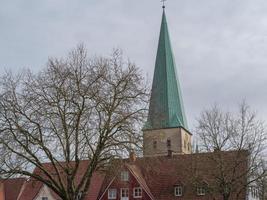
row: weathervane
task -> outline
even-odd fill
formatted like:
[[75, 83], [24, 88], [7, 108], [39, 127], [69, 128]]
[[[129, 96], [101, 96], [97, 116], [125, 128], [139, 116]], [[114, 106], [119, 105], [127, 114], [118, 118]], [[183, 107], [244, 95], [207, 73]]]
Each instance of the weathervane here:
[[162, 8], [164, 9], [165, 7], [165, 1], [168, 1], [166, 0], [161, 0], [161, 1], [163, 4]]

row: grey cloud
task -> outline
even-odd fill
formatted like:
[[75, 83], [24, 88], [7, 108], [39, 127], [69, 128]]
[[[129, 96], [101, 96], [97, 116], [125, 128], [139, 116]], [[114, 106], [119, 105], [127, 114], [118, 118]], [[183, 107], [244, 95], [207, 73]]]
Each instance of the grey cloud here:
[[[208, 107], [215, 102], [227, 109], [232, 109], [244, 98], [258, 112], [260, 117], [267, 119], [267, 91], [266, 87], [267, 77], [267, 16], [266, 12], [267, 6], [266, 0], [193, 0], [174, 1], [168, 0], [167, 5], [167, 15], [174, 53], [176, 58], [177, 69], [180, 78], [189, 125], [193, 128], [195, 119], [203, 108]], [[18, 0], [10, 1], [0, 0], [1, 4], [0, 11], [0, 73], [4, 72], [4, 68], [15, 71], [22, 67], [28, 67], [36, 71], [44, 66], [49, 56], [63, 56], [79, 42], [83, 42], [87, 45], [90, 54], [109, 54], [113, 47], [121, 47], [127, 56], [143, 69], [145, 75], [152, 79], [161, 17], [161, 7], [159, 1], [151, 0], [142, 1], [122, 0], [91, 0], [69, 1], [64, 0], [22, 1]]]

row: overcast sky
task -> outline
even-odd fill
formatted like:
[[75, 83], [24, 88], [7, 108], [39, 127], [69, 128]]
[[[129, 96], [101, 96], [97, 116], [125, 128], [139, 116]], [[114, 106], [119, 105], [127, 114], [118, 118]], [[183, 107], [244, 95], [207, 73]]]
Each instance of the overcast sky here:
[[[170, 34], [183, 94], [186, 112], [190, 128], [194, 128], [196, 118], [202, 110], [216, 103], [227, 109], [234, 109], [244, 98], [253, 109], [257, 111], [260, 118], [267, 120], [267, 11], [267, 0], [169, 0], [166, 4], [166, 12]], [[115, 48], [120, 47], [126, 56], [136, 63], [143, 71], [145, 75], [152, 79], [161, 18], [162, 11], [160, 0], [78, 0], [74, 1], [66, 0], [0, 0], [0, 73], [7, 69], [15, 72], [24, 68], [32, 68], [35, 72], [45, 66], [48, 57], [62, 57], [79, 43], [83, 42], [87, 46], [90, 55], [108, 55]]]

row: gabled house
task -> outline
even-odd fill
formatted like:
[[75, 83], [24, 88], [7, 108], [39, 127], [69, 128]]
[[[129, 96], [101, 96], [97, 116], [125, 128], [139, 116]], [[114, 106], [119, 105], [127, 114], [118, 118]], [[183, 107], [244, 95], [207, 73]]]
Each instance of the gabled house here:
[[[132, 153], [129, 159], [117, 160], [110, 165], [111, 170], [107, 170], [105, 174], [96, 172], [92, 178], [92, 182], [87, 193], [86, 200], [171, 200], [175, 199], [184, 200], [194, 200], [198, 199], [209, 200], [222, 200], [222, 197], [217, 188], [218, 183], [217, 176], [219, 172], [217, 163], [212, 158], [215, 153], [198, 153], [196, 154], [188, 154], [172, 155], [152, 157], [146, 157], [136, 158]], [[229, 151], [227, 152], [218, 152], [222, 158], [222, 161], [226, 163], [226, 166], [230, 166], [238, 156], [241, 162], [237, 172], [233, 178], [237, 178], [240, 185], [240, 190], [233, 192], [230, 199], [235, 200], [245, 200], [247, 196], [246, 191], [243, 187], [246, 183], [246, 177], [240, 176], [246, 169], [246, 164], [247, 151], [238, 152], [236, 151]], [[20, 200], [56, 200], [60, 199], [53, 191], [43, 184], [37, 181], [31, 179], [25, 182], [17, 199]]]
[[[86, 200], [171, 200], [175, 199], [180, 200], [222, 200], [221, 194], [213, 188], [218, 184], [216, 177], [219, 172], [217, 163], [212, 160], [214, 153], [199, 153], [195, 154], [170, 154], [166, 156], [146, 157], [136, 158], [134, 154], [131, 154], [129, 159], [117, 160], [110, 165], [111, 170], [107, 170], [106, 173], [100, 172], [93, 175], [91, 184], [87, 193]], [[17, 199], [20, 200], [56, 200], [60, 199], [55, 193], [42, 183], [33, 179], [30, 179], [25, 182]], [[231, 166], [231, 163], [234, 163], [233, 159], [237, 159], [237, 153], [241, 162], [237, 170], [236, 177], [239, 177], [246, 169], [248, 151], [239, 152], [235, 151], [229, 151], [227, 152], [218, 152], [227, 166]], [[245, 200], [247, 196], [246, 191], [243, 187], [246, 183], [246, 177], [240, 176], [239, 181], [240, 189], [231, 195], [231, 200]], [[87, 160], [82, 163], [89, 163]]]
[[[222, 198], [218, 191], [214, 190], [214, 187], [217, 183], [216, 176], [219, 172], [217, 163], [212, 160], [211, 157], [213, 153], [200, 153], [198, 154], [186, 154], [139, 158], [123, 160], [121, 163], [121, 167], [117, 167], [118, 171], [106, 175], [106, 177], [99, 195], [99, 200], [107, 200], [111, 199], [116, 200], [170, 200], [177, 199], [190, 200], [203, 199], [218, 200]], [[227, 165], [231, 165], [236, 157], [237, 151], [230, 151], [228, 152], [219, 152], [223, 158], [223, 162], [227, 163]], [[240, 176], [246, 168], [247, 164], [246, 160], [247, 156], [247, 151], [243, 151], [239, 153], [240, 160], [244, 161], [239, 167], [236, 177]], [[246, 199], [246, 191], [245, 188], [239, 190], [232, 194], [231, 199], [236, 200]], [[239, 179], [240, 188], [246, 184], [246, 179], [244, 176]]]

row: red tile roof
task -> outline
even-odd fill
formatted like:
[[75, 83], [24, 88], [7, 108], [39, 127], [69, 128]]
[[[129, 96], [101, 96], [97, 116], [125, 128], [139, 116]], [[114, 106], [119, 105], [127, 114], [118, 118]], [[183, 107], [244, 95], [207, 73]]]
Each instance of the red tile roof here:
[[[174, 185], [181, 183], [185, 186], [185, 192], [184, 199], [189, 200], [198, 198], [196, 195], [196, 182], [204, 182], [211, 185], [211, 186], [215, 184], [215, 177], [218, 177], [218, 167], [212, 158], [214, 156], [218, 156], [218, 153], [220, 153], [222, 157], [223, 162], [229, 167], [234, 163], [234, 159], [236, 159], [237, 152], [232, 151], [230, 152], [219, 152], [194, 154], [178, 155], [169, 158], [165, 156], [163, 157], [156, 157], [142, 158], [137, 160], [136, 164], [141, 172], [151, 192], [156, 198], [158, 200], [172, 200], [174, 197]], [[244, 163], [237, 167], [241, 174], [246, 170], [247, 159], [247, 151], [242, 151], [240, 157], [246, 158], [240, 161]], [[240, 182], [241, 183], [246, 181], [246, 177], [244, 175]]]
[[[247, 158], [247, 152], [243, 151], [239, 152], [235, 151], [230, 151], [226, 152], [217, 152], [207, 153], [189, 154], [175, 155], [171, 158], [166, 156], [150, 157], [139, 158], [133, 163], [126, 159], [124, 164], [134, 176], [141, 186], [147, 193], [151, 199], [164, 200], [174, 200], [174, 185], [180, 184], [184, 186], [185, 193], [181, 199], [192, 200], [212, 198], [207, 196], [202, 197], [196, 195], [196, 185], [199, 184], [205, 183], [211, 186], [215, 184], [215, 178], [218, 173], [216, 164], [212, 158], [214, 156], [221, 156], [223, 161], [229, 168], [237, 157], [242, 158], [242, 162], [237, 169], [241, 174], [246, 170]], [[240, 184], [244, 183], [247, 177], [243, 176], [240, 180]], [[104, 192], [109, 184], [105, 183], [101, 191]], [[243, 192], [240, 199], [245, 199], [245, 193]], [[106, 178], [106, 182], [112, 180], [111, 176], [110, 178]], [[218, 194], [215, 194], [216, 199], [220, 199]], [[113, 177], [116, 176], [117, 173], [113, 173]], [[119, 170], [122, 168], [118, 167], [116, 168]]]
[[[115, 161], [111, 166], [111, 170], [106, 175], [97, 172], [93, 175], [90, 187], [87, 193], [86, 200], [95, 200], [99, 199], [109, 186], [112, 181], [116, 177], [122, 168], [126, 167], [132, 174], [151, 199], [162, 200], [174, 200], [174, 186], [178, 184], [184, 186], [185, 193], [181, 199], [192, 200], [212, 198], [208, 196], [201, 197], [196, 195], [196, 183], [201, 183], [205, 182], [209, 185], [215, 185], [215, 178], [217, 166], [211, 158], [211, 157], [220, 155], [226, 167], [231, 166], [238, 153], [240, 158], [245, 158], [243, 163], [238, 167], [238, 171], [243, 172], [246, 170], [248, 152], [244, 151], [239, 152], [235, 151], [231, 151], [227, 152], [221, 152], [205, 153], [191, 154], [175, 155], [171, 157], [164, 156], [152, 157], [137, 158], [135, 162], [130, 162], [128, 159]], [[21, 194], [17, 200], [33, 200], [36, 195], [37, 195], [43, 184], [37, 181], [31, 179], [25, 183]], [[89, 163], [89, 161], [84, 161], [79, 171], [79, 175], [77, 180], [83, 176], [85, 168]], [[240, 179], [240, 184], [246, 180], [245, 176], [243, 179]], [[245, 199], [245, 192], [243, 192], [241, 199]], [[51, 167], [51, 164], [46, 164], [48, 168]], [[217, 195], [215, 199], [220, 199]], [[116, 166], [118, 164], [121, 166]]]

